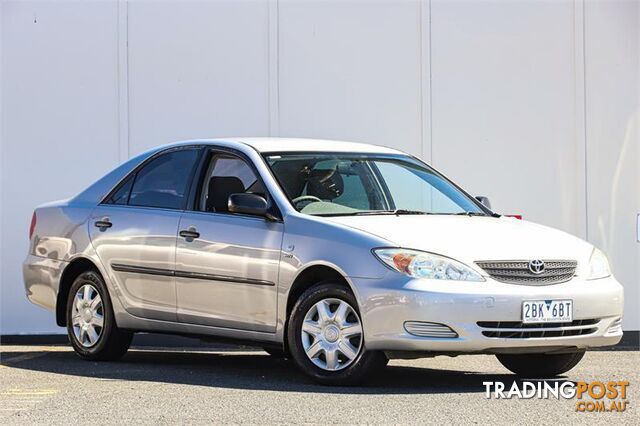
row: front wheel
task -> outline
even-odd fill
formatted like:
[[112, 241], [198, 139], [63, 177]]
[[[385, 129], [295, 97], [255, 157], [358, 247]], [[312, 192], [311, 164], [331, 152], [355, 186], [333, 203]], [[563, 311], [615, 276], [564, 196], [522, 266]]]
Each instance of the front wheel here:
[[110, 298], [105, 284], [100, 274], [94, 271], [86, 271], [79, 275], [72, 284], [68, 297], [66, 313], [66, 322], [69, 339], [75, 351], [80, 357], [91, 360], [116, 360], [122, 357], [127, 351], [130, 345], [133, 333], [119, 329], [116, 324]]
[[387, 363], [385, 353], [366, 350], [362, 325], [355, 298], [349, 290], [342, 285], [331, 283], [322, 283], [309, 289], [301, 295], [294, 307], [289, 319], [287, 336], [291, 355], [298, 366], [308, 375], [322, 384], [335, 385], [349, 385], [358, 383], [367, 377], [374, 371]]
[[560, 354], [498, 354], [496, 356], [503, 366], [519, 376], [530, 378], [542, 378], [553, 377], [564, 373], [570, 370], [578, 364], [585, 354], [584, 350], [572, 353]]

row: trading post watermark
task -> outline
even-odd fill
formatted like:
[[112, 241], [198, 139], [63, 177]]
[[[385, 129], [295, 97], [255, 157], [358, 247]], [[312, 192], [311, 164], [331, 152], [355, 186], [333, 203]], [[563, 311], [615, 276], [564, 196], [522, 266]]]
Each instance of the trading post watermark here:
[[575, 382], [562, 380], [515, 381], [508, 387], [504, 382], [492, 381], [483, 382], [485, 389], [485, 395], [487, 399], [510, 399], [514, 398], [521, 399], [576, 399], [575, 410], [579, 412], [625, 412], [629, 406], [627, 396], [628, 381], [594, 381], [590, 382], [580, 381]]

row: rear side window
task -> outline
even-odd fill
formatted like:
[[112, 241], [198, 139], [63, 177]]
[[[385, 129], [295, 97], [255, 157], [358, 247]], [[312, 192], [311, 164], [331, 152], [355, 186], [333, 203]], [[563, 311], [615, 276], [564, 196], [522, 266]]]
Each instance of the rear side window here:
[[[128, 199], [128, 204], [134, 206], [178, 209], [182, 209], [187, 195], [189, 181], [198, 158], [199, 149], [180, 149], [163, 154], [152, 160], [141, 169], [137, 173], [133, 180]], [[129, 185], [128, 181], [124, 186], [114, 193], [115, 197], [121, 190], [128, 191], [124, 188]]]

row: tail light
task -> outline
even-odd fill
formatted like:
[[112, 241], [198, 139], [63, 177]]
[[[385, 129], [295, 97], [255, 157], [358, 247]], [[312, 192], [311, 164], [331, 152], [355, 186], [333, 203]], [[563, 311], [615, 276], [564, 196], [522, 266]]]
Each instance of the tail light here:
[[516, 219], [522, 220], [523, 219], [522, 215], [516, 215], [514, 214], [510, 215], [508, 214], [504, 216], [508, 217], [512, 217]]
[[29, 231], [29, 239], [31, 239], [36, 226], [37, 219], [35, 210], [32, 215]]

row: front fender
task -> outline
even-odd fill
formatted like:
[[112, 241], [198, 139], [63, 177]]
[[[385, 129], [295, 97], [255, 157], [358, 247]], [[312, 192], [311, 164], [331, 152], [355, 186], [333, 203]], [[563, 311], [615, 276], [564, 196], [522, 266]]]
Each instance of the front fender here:
[[372, 255], [371, 250], [374, 247], [394, 245], [385, 239], [337, 223], [324, 221], [320, 218], [299, 214], [287, 216], [284, 221], [284, 234], [282, 247], [278, 285], [278, 296], [277, 309], [278, 313], [277, 330], [278, 337], [284, 339], [284, 330], [287, 318], [286, 310], [289, 293], [297, 277], [310, 267], [321, 265], [331, 268], [341, 275], [349, 285], [360, 304], [360, 294], [353, 282], [352, 278], [377, 280], [383, 277], [390, 271]]

